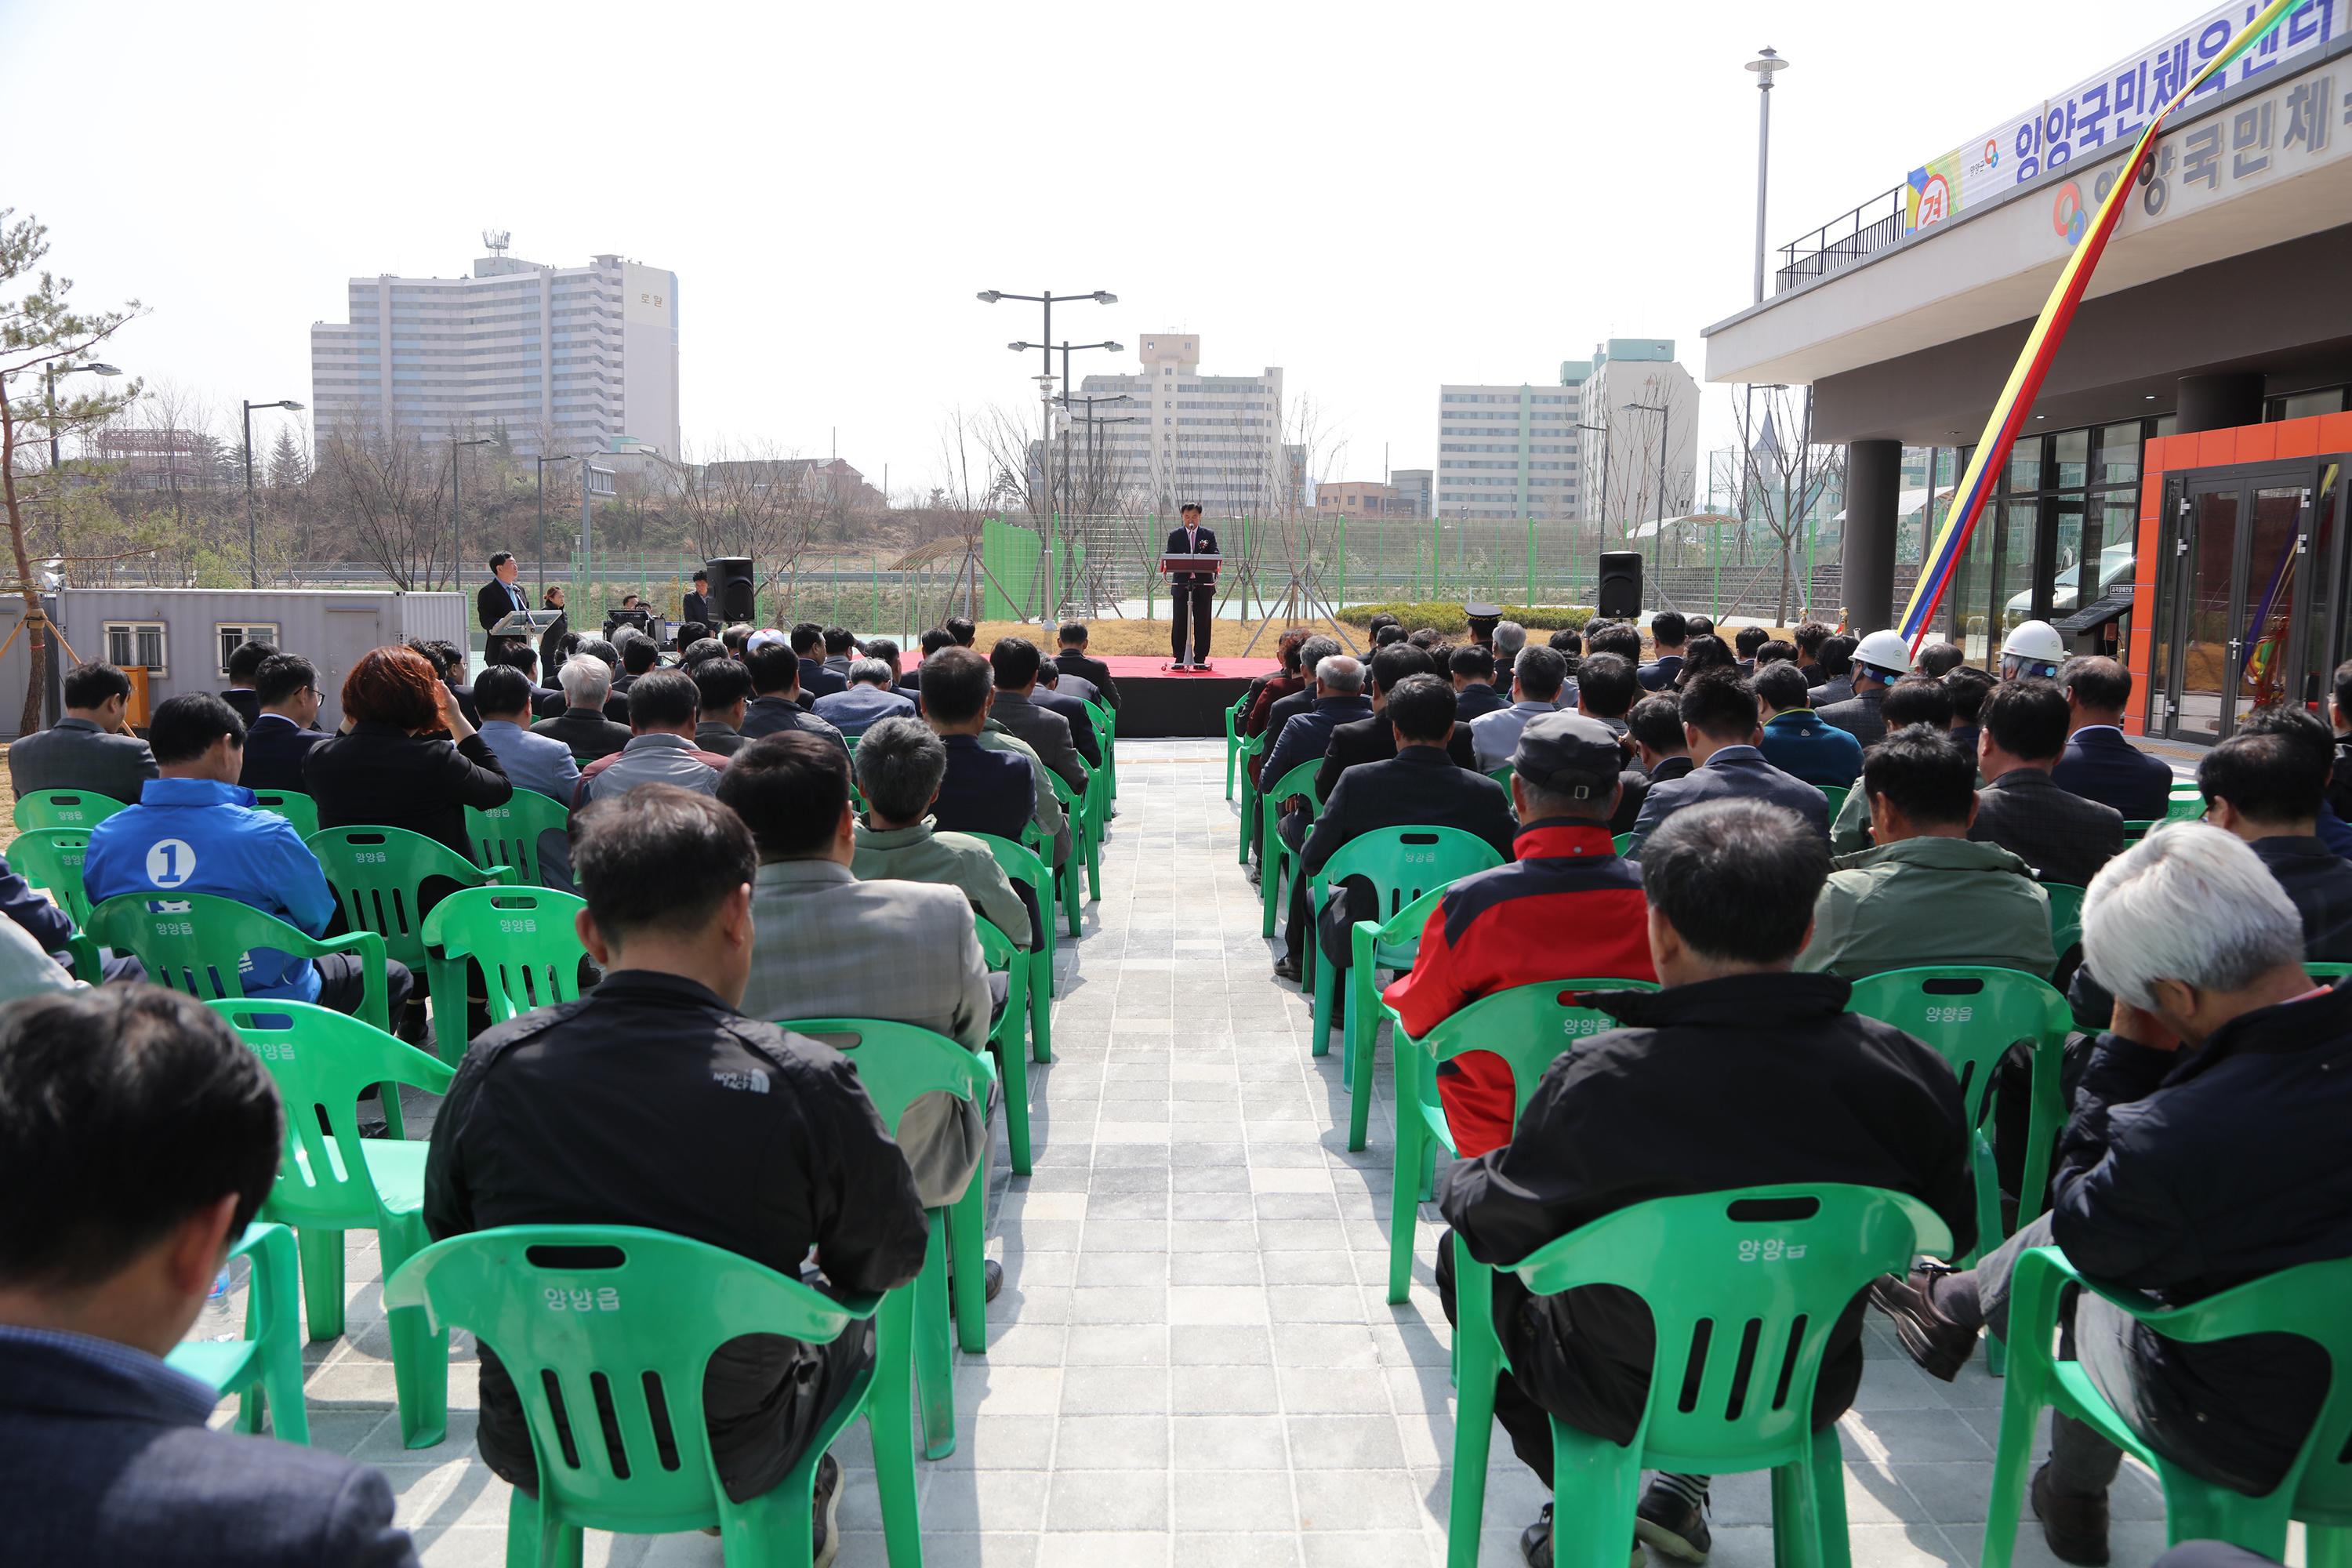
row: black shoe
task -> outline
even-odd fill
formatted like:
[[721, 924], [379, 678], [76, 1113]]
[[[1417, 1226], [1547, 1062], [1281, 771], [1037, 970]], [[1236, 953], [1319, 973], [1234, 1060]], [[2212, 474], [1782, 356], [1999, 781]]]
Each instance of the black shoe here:
[[383, 1120], [361, 1121], [357, 1125], [358, 1136], [362, 1139], [385, 1139], [389, 1137], [389, 1123]]
[[1276, 979], [1297, 983], [1301, 981], [1301, 970], [1297, 960], [1287, 956], [1276, 962], [1274, 967], [1274, 974]]
[[843, 1472], [829, 1451], [821, 1459], [816, 1474], [812, 1512], [813, 1523], [812, 1568], [829, 1568], [836, 1557], [840, 1546], [837, 1518]]
[[1693, 1564], [1705, 1564], [1711, 1548], [1711, 1535], [1702, 1505], [1692, 1504], [1678, 1491], [1656, 1479], [1647, 1488], [1637, 1507], [1635, 1524], [1636, 1537], [1651, 1548], [1678, 1561]]
[[1004, 1272], [1003, 1265], [996, 1259], [987, 1259], [984, 1264], [984, 1300], [993, 1302], [1001, 1295], [1004, 1283]]
[[1975, 1349], [1978, 1337], [1977, 1329], [1947, 1317], [1934, 1305], [1932, 1280], [1956, 1270], [1934, 1262], [1921, 1262], [1903, 1279], [1883, 1275], [1870, 1289], [1871, 1303], [1893, 1321], [1905, 1352], [1919, 1366], [1942, 1381], [1952, 1382]]
[[2032, 1507], [2042, 1522], [2044, 1538], [2053, 1553], [2064, 1562], [2084, 1568], [2104, 1568], [2109, 1562], [2108, 1535], [2109, 1513], [2105, 1492], [2095, 1498], [2060, 1498], [2050, 1492], [2050, 1467], [2046, 1463], [2033, 1476], [2030, 1489]]
[[1546, 1503], [1537, 1521], [1524, 1531], [1520, 1539], [1520, 1550], [1529, 1568], [1553, 1568], [1552, 1530], [1553, 1504]]

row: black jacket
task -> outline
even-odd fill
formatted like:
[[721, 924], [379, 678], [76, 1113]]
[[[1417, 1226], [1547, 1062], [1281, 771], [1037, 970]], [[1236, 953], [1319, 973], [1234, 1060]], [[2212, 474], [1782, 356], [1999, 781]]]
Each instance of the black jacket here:
[[[2123, 817], [2111, 807], [2077, 796], [2053, 784], [2048, 774], [2036, 768], [2022, 766], [1991, 780], [1978, 794], [1978, 814], [1967, 835], [1972, 840], [1993, 843], [2020, 856], [2046, 881], [2085, 887], [2102, 866], [2123, 850]], [[2346, 878], [2352, 879], [2352, 868], [2345, 868]]]
[[1456, 694], [1456, 719], [1458, 724], [1466, 726], [1472, 720], [1510, 706], [1510, 701], [1497, 691], [1495, 685], [1484, 682], [1472, 682]]
[[[1899, 1030], [1844, 1009], [1851, 984], [1832, 974], [1780, 973], [1731, 976], [1653, 993], [1601, 993], [1591, 999], [1625, 1026], [1580, 1041], [1551, 1064], [1507, 1146], [1454, 1166], [1439, 1196], [1444, 1215], [1477, 1260], [1502, 1266], [1613, 1211], [1657, 1197], [1798, 1182], [1858, 1184], [1907, 1193], [1925, 1202], [1949, 1226], [1957, 1252], [1973, 1246], [1976, 1230], [1969, 1126], [1957, 1080], [1942, 1056]], [[1496, 1324], [1520, 1384], [1538, 1405], [1582, 1429], [1622, 1444], [1631, 1440], [1645, 1402], [1655, 1342], [1647, 1310], [1628, 1291], [1600, 1286], [1532, 1299], [1514, 1276], [1496, 1277]], [[1857, 1295], [1835, 1325], [1816, 1389], [1812, 1425], [1823, 1428], [1851, 1405], [1862, 1374], [1861, 1321], [1866, 1293]]]
[[[2102, 1035], [2078, 1087], [2053, 1174], [2053, 1237], [2075, 1267], [2100, 1281], [2151, 1292], [2167, 1305], [2184, 1305], [2301, 1263], [2352, 1256], [2352, 1163], [2344, 1158], [2346, 1128], [2352, 1125], [2352, 991], [2327, 991], [2316, 996], [2250, 1012], [2223, 1026], [2196, 1053], [2158, 1051]], [[2284, 1335], [2257, 1335], [2199, 1345], [2170, 1342], [2143, 1331], [2135, 1336], [2136, 1379], [2160, 1426], [2195, 1426], [2199, 1450], [2237, 1456], [2247, 1474], [2276, 1482], [2315, 1416], [2327, 1379], [2326, 1356], [2311, 1343]]]
[[[704, 986], [677, 975], [627, 970], [609, 975], [590, 997], [530, 1012], [475, 1039], [441, 1107], [425, 1175], [425, 1222], [434, 1239], [512, 1224], [636, 1225], [693, 1237], [795, 1278], [812, 1245], [829, 1281], [843, 1291], [877, 1292], [907, 1283], [920, 1269], [929, 1231], [909, 1170], [846, 1059], [824, 1045], [741, 1015]], [[765, 1490], [794, 1407], [794, 1384], [814, 1374], [820, 1352], [788, 1337], [761, 1334], [730, 1341], [712, 1360], [704, 1387], [715, 1459], [731, 1496]], [[480, 1349], [480, 1451], [494, 1471], [519, 1484], [537, 1482], [531, 1445], [509, 1375], [487, 1346]]]
[[1639, 666], [1636, 671], [1637, 683], [1649, 692], [1671, 689], [1685, 662], [1683, 655], [1660, 656], [1654, 662]]
[[477, 733], [458, 742], [415, 736], [386, 723], [362, 722], [310, 748], [303, 763], [303, 775], [318, 808], [320, 826], [387, 826], [432, 837], [471, 861], [464, 813], [466, 805], [484, 809], [508, 804], [514, 789], [495, 752]]
[[1619, 773], [1623, 791], [1618, 807], [1608, 825], [1612, 835], [1630, 832], [1636, 822], [1651, 788], [1684, 777], [1692, 772], [1695, 765], [1687, 754], [1663, 756], [1653, 770], [1644, 774], [1636, 765], [1628, 767]]
[[2137, 749], [2113, 726], [2086, 727], [2071, 738], [2052, 778], [2060, 787], [2116, 809], [2126, 821], [2157, 821], [2166, 817], [2173, 775], [2170, 767], [2160, 759]]
[[1885, 738], [1888, 729], [1880, 710], [1885, 693], [1883, 688], [1855, 693], [1842, 700], [1823, 705], [1816, 699], [1815, 711], [1822, 722], [1853, 735], [1865, 749]]
[[[1164, 553], [1222, 554], [1214, 531], [1204, 524], [1195, 530], [1196, 540], [1188, 543], [1185, 531], [1181, 525], [1170, 531]], [[1177, 573], [1170, 580], [1177, 586], [1212, 584], [1216, 580], [1213, 573]]]
[[[1383, 711], [1336, 726], [1331, 732], [1324, 761], [1316, 776], [1317, 792], [1327, 803], [1330, 800], [1342, 773], [1349, 768], [1391, 759], [1398, 755], [1393, 727]], [[1447, 753], [1457, 767], [1475, 771], [1475, 760], [1469, 726], [1457, 721], [1448, 740]]]
[[1068, 697], [1040, 685], [1033, 689], [1030, 700], [1036, 706], [1061, 716], [1068, 725], [1073, 747], [1087, 763], [1090, 772], [1099, 770], [1102, 765], [1100, 750], [1088, 704], [1076, 697]]
[[2253, 840], [2251, 846], [2296, 907], [2303, 921], [2306, 961], [2324, 963], [2352, 963], [2352, 865], [2330, 850], [2320, 837], [2281, 835]]
[[626, 725], [609, 721], [601, 710], [568, 708], [556, 717], [539, 720], [530, 727], [532, 733], [553, 737], [566, 745], [582, 763], [594, 761], [623, 750], [633, 734]]
[[258, 717], [260, 708], [257, 691], [251, 688], [225, 689], [219, 694], [223, 700], [249, 729]]
[[270, 714], [250, 725], [244, 748], [240, 784], [249, 789], [309, 793], [302, 764], [310, 750], [329, 738], [323, 731], [301, 729], [281, 715]]
[[520, 608], [528, 606], [528, 595], [516, 584], [516, 593], [521, 595], [520, 605], [515, 596], [509, 594], [508, 585], [494, 577], [478, 591], [478, 617], [481, 626], [486, 632], [506, 616]]
[[688, 591], [682, 598], [680, 624], [699, 623], [714, 637], [723, 629], [713, 618], [708, 595]]
[[777, 732], [794, 731], [812, 733], [830, 740], [846, 750], [846, 743], [839, 730], [829, 721], [810, 713], [793, 700], [777, 692], [756, 697], [748, 704], [740, 733], [746, 742]]
[[1063, 648], [1054, 658], [1054, 661], [1065, 673], [1076, 675], [1091, 682], [1102, 695], [1105, 703], [1115, 711], [1121, 702], [1121, 694], [1106, 663], [1072, 648]]
[[799, 660], [803, 698], [811, 702], [816, 697], [845, 690], [848, 683], [846, 678], [839, 672], [826, 668], [820, 660], [803, 658]]

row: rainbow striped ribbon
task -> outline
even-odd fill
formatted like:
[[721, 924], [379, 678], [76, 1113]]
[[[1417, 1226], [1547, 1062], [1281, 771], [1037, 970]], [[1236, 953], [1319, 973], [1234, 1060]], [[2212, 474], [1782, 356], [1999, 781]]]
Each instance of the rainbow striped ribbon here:
[[1996, 403], [1957, 492], [1960, 501], [1940, 530], [1897, 627], [1916, 655], [1990, 494], [1997, 466], [2014, 441], [2102, 255], [2137, 184], [2131, 174], [2144, 168], [2170, 115], [2208, 81], [2278, 26], [2302, 0], [2271, 0], [2239, 32], [2223, 52], [2205, 65], [2148, 123], [2087, 231], [2067, 262]]

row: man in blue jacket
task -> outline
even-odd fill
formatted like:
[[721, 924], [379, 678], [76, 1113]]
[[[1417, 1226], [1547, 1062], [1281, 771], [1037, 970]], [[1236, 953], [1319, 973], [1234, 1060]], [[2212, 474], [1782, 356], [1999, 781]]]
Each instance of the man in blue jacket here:
[[[155, 710], [149, 737], [161, 775], [148, 784], [139, 803], [92, 828], [84, 866], [85, 889], [93, 904], [121, 894], [155, 894], [161, 901], [195, 892], [229, 899], [261, 910], [315, 937], [323, 935], [338, 907], [317, 859], [287, 818], [253, 808], [254, 792], [239, 786], [245, 726], [225, 701], [212, 693], [188, 693], [166, 700]], [[363, 996], [363, 971], [356, 954], [331, 954], [311, 960], [265, 948], [248, 953], [238, 981], [246, 996], [310, 1002], [347, 1014], [356, 1013]], [[386, 963], [389, 1017], [398, 1018], [413, 982], [409, 971], [396, 961]]]
[[[2253, 849], [2217, 826], [2182, 822], [2161, 827], [2110, 862], [2093, 882], [2083, 910], [2085, 963], [2116, 995], [2111, 1031], [2098, 1037], [2075, 1095], [2052, 1181], [2052, 1209], [1963, 1275], [1927, 1267], [1874, 1287], [1874, 1301], [1893, 1318], [1907, 1354], [1948, 1381], [1966, 1361], [1982, 1324], [2007, 1337], [2011, 1270], [2025, 1248], [2055, 1244], [2084, 1275], [2177, 1308], [2300, 1264], [2352, 1256], [2352, 1166], [2343, 1159], [2343, 1129], [2352, 1122], [2352, 994], [2315, 984], [2304, 969], [2305, 929], [2294, 905]], [[2269, 1334], [2197, 1344], [2160, 1338], [2099, 1297], [2084, 1292], [2075, 1309], [2071, 1335], [2082, 1372], [2155, 1450], [2207, 1481], [2255, 1497], [2273, 1489], [2310, 1430], [2330, 1382], [2326, 1355], [2313, 1343]], [[2106, 1491], [2121, 1457], [2093, 1427], [2056, 1416], [2050, 1461], [2032, 1478], [2032, 1497], [2054, 1554], [2077, 1565], [2106, 1563]]]
[[1803, 781], [1818, 786], [1850, 788], [1862, 773], [1862, 744], [1851, 732], [1828, 726], [1810, 706], [1811, 691], [1799, 667], [1783, 661], [1767, 665], [1754, 676], [1753, 685], [1765, 721], [1759, 748], [1767, 763]]

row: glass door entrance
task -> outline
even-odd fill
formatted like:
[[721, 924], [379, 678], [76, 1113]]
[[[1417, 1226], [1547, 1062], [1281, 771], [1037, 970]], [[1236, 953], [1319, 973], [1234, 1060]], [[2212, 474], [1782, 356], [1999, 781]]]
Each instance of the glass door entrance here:
[[2210, 743], [2227, 737], [2248, 712], [2288, 700], [2297, 689], [2305, 651], [2293, 634], [2311, 596], [2312, 561], [2305, 519], [2312, 490], [2309, 477], [2272, 471], [2189, 480], [2175, 542], [2174, 616], [2158, 667], [2169, 715], [2162, 731], [2174, 739]]

